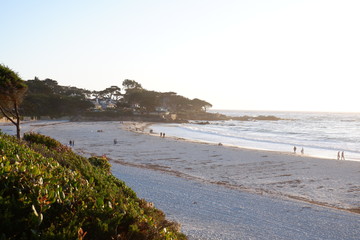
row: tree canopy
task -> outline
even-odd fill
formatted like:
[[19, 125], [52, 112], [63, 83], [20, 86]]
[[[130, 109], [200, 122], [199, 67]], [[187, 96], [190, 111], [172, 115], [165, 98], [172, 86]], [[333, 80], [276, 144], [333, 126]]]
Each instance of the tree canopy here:
[[17, 73], [12, 70], [8, 67], [1, 64], [0, 67], [0, 112], [10, 121], [16, 126], [17, 134], [17, 138], [20, 139], [20, 118], [19, 107], [23, 100], [24, 95], [27, 90], [27, 86]]
[[[91, 91], [74, 87], [64, 86], [58, 85], [57, 81], [50, 79], [40, 80], [36, 77], [26, 82], [29, 87], [29, 90], [23, 105], [23, 111], [26, 116], [49, 116], [53, 118], [57, 117], [82, 115], [83, 113], [98, 110], [93, 107], [96, 105], [101, 105], [102, 111], [110, 111], [129, 114], [136, 112], [143, 114], [147, 114], [158, 111], [165, 111], [173, 113], [206, 112], [207, 108], [211, 107], [210, 103], [196, 98], [192, 100], [182, 96], [178, 95], [174, 92], [160, 92], [144, 89], [141, 84], [133, 80], [125, 79], [122, 83], [122, 88], [114, 85], [99, 91]], [[111, 108], [107, 107], [103, 108], [103, 106], [111, 106]]]
[[126, 90], [131, 89], [142, 89], [142, 88], [141, 84], [137, 82], [134, 80], [125, 79], [122, 84], [123, 86]]
[[26, 82], [29, 88], [27, 95], [24, 100], [23, 109], [24, 114], [28, 116], [48, 116], [52, 117], [71, 116], [78, 115], [91, 108], [93, 105], [87, 98], [91, 93], [90, 91], [73, 87], [62, 86], [58, 85], [57, 81], [51, 79], [39, 80], [36, 76], [34, 80], [29, 80]]

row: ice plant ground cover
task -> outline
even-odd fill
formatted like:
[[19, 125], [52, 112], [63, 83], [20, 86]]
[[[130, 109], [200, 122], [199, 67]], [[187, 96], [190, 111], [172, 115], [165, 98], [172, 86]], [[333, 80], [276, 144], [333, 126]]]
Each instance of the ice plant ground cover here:
[[48, 137], [42, 135], [30, 133], [25, 135], [24, 141], [20, 142], [13, 137], [0, 133], [0, 238], [5, 239], [132, 239], [187, 239], [184, 235], [178, 232], [178, 225], [165, 219], [164, 214], [145, 201], [138, 198], [134, 192], [121, 181], [110, 173], [107, 159], [100, 157], [85, 158], [74, 153], [71, 149]]

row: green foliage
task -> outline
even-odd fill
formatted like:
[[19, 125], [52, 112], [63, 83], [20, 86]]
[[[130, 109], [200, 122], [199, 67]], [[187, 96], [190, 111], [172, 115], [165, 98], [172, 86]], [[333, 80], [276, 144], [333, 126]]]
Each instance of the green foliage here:
[[108, 159], [104, 156], [99, 157], [93, 156], [88, 159], [91, 164], [96, 167], [99, 167], [103, 169], [107, 172], [110, 172], [111, 164], [110, 164]]
[[110, 87], [98, 92], [96, 91], [95, 91], [92, 93], [99, 95], [97, 96], [101, 96], [101, 98], [110, 100], [115, 99], [113, 100], [118, 100], [120, 99], [122, 94], [121, 93], [121, 89], [119, 87], [115, 86], [112, 86]]
[[103, 119], [109, 118], [113, 118], [125, 116], [130, 116], [132, 115], [132, 111], [131, 110], [127, 110], [121, 109], [117, 111], [110, 111], [108, 110], [100, 112], [85, 112], [83, 115], [83, 116], [88, 117], [92, 117], [96, 118], [97, 117]]
[[48, 116], [52, 117], [71, 116], [77, 115], [83, 113], [89, 109], [94, 105], [85, 98], [90, 92], [90, 91], [73, 87], [63, 86], [58, 85], [57, 81], [51, 79], [39, 80], [37, 77], [33, 80], [29, 80], [26, 82], [29, 88], [26, 98], [25, 96], [22, 112], [23, 110], [24, 115], [31, 116]]
[[0, 64], [0, 93], [4, 93], [8, 94], [12, 92], [13, 91], [26, 88], [27, 87], [23, 80], [20, 78], [18, 74], [8, 67], [4, 65]]
[[161, 93], [153, 91], [150, 91], [142, 89], [130, 89], [132, 90], [128, 90], [125, 96], [126, 101], [131, 105], [138, 105], [141, 111], [147, 112], [151, 112], [155, 111], [155, 108], [160, 105], [160, 99]]
[[75, 154], [68, 148], [53, 140], [48, 137], [37, 134], [29, 134], [25, 136], [26, 142], [19, 143], [15, 138], [0, 133], [0, 238], [5, 239], [187, 239], [184, 235], [176, 231], [176, 225], [166, 220], [162, 212], [154, 208], [144, 201], [137, 198], [135, 193], [122, 182], [110, 174], [108, 166], [97, 157], [90, 160]]
[[24, 140], [28, 142], [29, 143], [42, 144], [46, 147], [50, 149], [53, 149], [63, 147], [63, 145], [59, 142], [54, 139], [47, 136], [31, 132], [24, 134]]
[[126, 90], [135, 89], [143, 89], [140, 83], [136, 82], [135, 80], [125, 79], [122, 84], [123, 86]]
[[0, 113], [4, 116], [16, 126], [17, 134], [17, 138], [20, 139], [20, 120], [19, 107], [23, 99], [24, 95], [27, 90], [27, 87], [23, 80], [12, 70], [4, 65], [0, 64]]
[[[173, 92], [164, 92], [150, 91], [143, 88], [140, 83], [133, 80], [125, 79], [122, 84], [123, 90], [116, 86], [112, 86], [100, 91], [91, 91], [74, 87], [62, 86], [58, 85], [57, 81], [50, 79], [40, 80], [35, 77], [35, 79], [26, 81], [29, 88], [27, 95], [24, 100], [22, 110], [24, 115], [40, 117], [41, 116], [49, 116], [53, 118], [65, 116], [76, 116], [110, 118], [120, 118], [125, 115], [132, 115], [132, 109], [145, 114], [156, 111], [157, 108], [160, 107], [174, 113], [193, 112], [197, 113], [205, 111], [211, 104], [205, 101], [198, 99], [190, 99], [180, 96]], [[115, 104], [115, 108], [99, 113], [93, 113], [93, 104], [90, 100], [91, 98], [95, 99], [99, 102], [105, 102]], [[125, 91], [122, 94], [121, 90]]]

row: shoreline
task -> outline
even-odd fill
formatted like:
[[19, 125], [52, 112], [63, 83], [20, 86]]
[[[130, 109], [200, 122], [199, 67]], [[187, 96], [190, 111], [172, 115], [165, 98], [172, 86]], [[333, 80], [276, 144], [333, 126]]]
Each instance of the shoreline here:
[[[53, 122], [37, 124], [32, 123], [23, 126], [31, 130], [36, 130], [41, 133], [59, 139], [66, 145], [70, 139], [74, 139], [76, 143], [74, 150], [87, 155], [95, 154], [99, 155], [104, 154], [115, 162], [155, 170], [189, 179], [262, 195], [266, 195], [312, 203], [337, 209], [359, 213], [360, 203], [360, 187], [359, 162], [353, 161], [331, 160], [298, 155], [288, 153], [249, 149], [236, 147], [220, 146], [215, 144], [190, 141], [180, 138], [167, 136], [163, 139], [156, 133], [150, 134], [149, 128], [152, 123], [140, 122], [60, 122], [61, 127]], [[113, 146], [112, 141], [118, 137], [118, 144]], [[96, 131], [103, 128], [103, 132]]]
[[[278, 140], [277, 136], [271, 139], [251, 137], [252, 133], [248, 136], [246, 134], [242, 136], [236, 131], [222, 129], [217, 131], [217, 125], [223, 126], [222, 123], [210, 123], [210, 127], [198, 127], [198, 124], [194, 123], [184, 124], [186, 125], [178, 124], [153, 123], [152, 130], [159, 132], [165, 132], [169, 135], [185, 138], [191, 141], [198, 141], [216, 144], [221, 143], [224, 145], [249, 149], [271, 151], [289, 153], [293, 153], [294, 151], [293, 146], [297, 147], [296, 155], [302, 155], [301, 150], [302, 149], [306, 150], [304, 155], [324, 159], [330, 159], [337, 160], [339, 152], [345, 152], [345, 157], [347, 161], [356, 161], [360, 162], [360, 152], [347, 147], [343, 148], [341, 146], [345, 144], [346, 147], [348, 143], [339, 143], [337, 144], [339, 148], [336, 148], [334, 143], [328, 142], [323, 142], [323, 144], [317, 144], [311, 141], [318, 141], [316, 140], [311, 140], [310, 142], [304, 141], [300, 137], [297, 141], [293, 136], [293, 139], [287, 139], [291, 142], [287, 142], [286, 137], [284, 141], [280, 135]], [[358, 147], [353, 146], [355, 150]], [[231, 127], [233, 125], [229, 123]]]
[[[350, 159], [343, 160], [339, 160], [335, 158], [322, 156], [312, 155], [307, 154], [295, 153], [295, 154], [290, 151], [273, 150], [241, 146], [230, 144], [210, 142], [211, 141], [204, 141], [174, 136], [168, 135], [167, 134], [166, 138], [199, 144], [207, 144], [217, 146], [220, 144], [225, 147], [231, 148], [235, 148], [241, 150], [247, 150], [272, 153], [288, 155], [289, 156], [294, 156], [308, 158], [321, 159], [326, 160], [343, 161], [360, 162], [360, 160]], [[127, 126], [123, 129], [126, 130], [131, 131], [136, 133], [140, 133], [156, 137], [161, 133], [154, 132], [150, 132], [152, 125], [159, 124], [155, 122], [132, 122], [133, 121], [125, 123], [132, 126]]]
[[[178, 177], [184, 178], [189, 180], [201, 182], [209, 184], [213, 184], [235, 190], [248, 192], [249, 193], [274, 197], [286, 198], [294, 201], [298, 201], [316, 205], [354, 213], [360, 214], [360, 206], [355, 208], [346, 208], [334, 206], [325, 202], [317, 201], [309, 199], [303, 197], [295, 196], [287, 194], [280, 194], [277, 192], [268, 191], [263, 189], [257, 189], [249, 188], [245, 186], [234, 185], [223, 182], [215, 181], [208, 181], [204, 179], [195, 177], [178, 171], [171, 170], [160, 165], [140, 165], [123, 161], [115, 160], [111, 160], [114, 162], [121, 165], [147, 169], [160, 172]], [[257, 149], [223, 144], [221, 147], [229, 148], [233, 148], [242, 151], [252, 151], [256, 152], [260, 154], [274, 154], [281, 155], [289, 157], [298, 157], [306, 159], [314, 159], [327, 161], [331, 160], [336, 161], [340, 161], [359, 162], [355, 160], [340, 160], [313, 156], [282, 152], [283, 151]], [[159, 137], [159, 133], [153, 132], [152, 134], [150, 131], [152, 125], [157, 123], [143, 122], [128, 122], [124, 127], [125, 130], [137, 133], [148, 135], [154, 137]], [[203, 144], [213, 146], [217, 146], [217, 144], [208, 142], [194, 140], [176, 137], [174, 136], [166, 136], [166, 138], [176, 141], [182, 141], [195, 144]]]

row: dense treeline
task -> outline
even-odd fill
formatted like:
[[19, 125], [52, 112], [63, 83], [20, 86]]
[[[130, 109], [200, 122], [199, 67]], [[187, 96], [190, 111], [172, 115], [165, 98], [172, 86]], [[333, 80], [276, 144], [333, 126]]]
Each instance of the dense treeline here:
[[172, 92], [161, 92], [146, 90], [136, 81], [127, 79], [123, 81], [122, 88], [116, 86], [112, 86], [100, 91], [92, 91], [75, 87], [63, 86], [58, 85], [57, 81], [50, 79], [41, 80], [35, 77], [35, 80], [24, 81], [29, 88], [22, 104], [22, 114], [26, 116], [32, 116], [36, 117], [43, 116], [49, 116], [53, 118], [65, 116], [76, 116], [91, 112], [108, 111], [130, 115], [134, 113], [148, 114], [154, 112], [189, 113], [204, 112], [213, 105], [205, 101], [198, 99], [189, 99]]
[[86, 96], [89, 92], [89, 91], [72, 87], [67, 87], [61, 86], [55, 81], [50, 79], [46, 79], [42, 81], [37, 78], [25, 82], [28, 87], [28, 90], [22, 105], [23, 115], [28, 116], [32, 116], [36, 117], [43, 116], [58, 117], [79, 114], [89, 109], [94, 105], [89, 101], [87, 100]]

